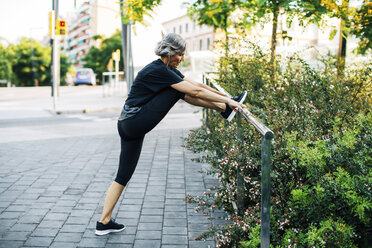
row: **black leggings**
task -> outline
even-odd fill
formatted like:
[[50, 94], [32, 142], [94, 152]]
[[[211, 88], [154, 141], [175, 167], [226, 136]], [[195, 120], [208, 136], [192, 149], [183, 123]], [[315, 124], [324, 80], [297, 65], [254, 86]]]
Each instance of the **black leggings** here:
[[121, 150], [119, 163], [119, 167], [115, 181], [116, 182], [124, 186], [128, 183], [134, 172], [140, 155], [145, 134], [152, 130], [165, 116], [178, 100], [184, 98], [184, 94], [175, 90], [170, 87], [168, 87], [159, 93], [143, 106], [139, 112], [134, 116], [124, 120], [118, 121], [118, 129], [121, 140]]

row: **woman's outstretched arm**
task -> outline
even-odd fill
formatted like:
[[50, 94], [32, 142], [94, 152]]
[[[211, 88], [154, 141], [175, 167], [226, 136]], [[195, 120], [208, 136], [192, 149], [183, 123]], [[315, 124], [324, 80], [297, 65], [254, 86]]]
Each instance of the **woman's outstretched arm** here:
[[212, 102], [219, 102], [229, 104], [230, 108], [234, 109], [237, 108], [242, 109], [246, 107], [244, 104], [239, 103], [224, 95], [221, 95], [213, 92], [203, 87], [197, 86], [187, 81], [182, 81], [182, 82], [171, 85], [171, 87], [178, 91], [182, 92], [195, 98], [199, 98]]
[[184, 80], [193, 84], [196, 86], [201, 87], [213, 92], [222, 96], [227, 96], [221, 92], [220, 92], [217, 90], [205, 84], [197, 82], [185, 77]]

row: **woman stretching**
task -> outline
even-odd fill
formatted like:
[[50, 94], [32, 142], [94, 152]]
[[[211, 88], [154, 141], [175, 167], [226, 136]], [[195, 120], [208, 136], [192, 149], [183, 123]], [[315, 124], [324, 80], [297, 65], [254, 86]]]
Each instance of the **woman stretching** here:
[[124, 188], [134, 173], [140, 154], [145, 134], [152, 130], [166, 115], [176, 102], [181, 99], [191, 104], [212, 109], [221, 112], [222, 116], [230, 121], [233, 117], [238, 108], [241, 109], [246, 107], [242, 104], [246, 96], [246, 92], [243, 92], [239, 97], [230, 98], [208, 86], [203, 84], [194, 82], [184, 77], [176, 68], [183, 60], [186, 47], [186, 42], [177, 34], [172, 33], [165, 36], [158, 44], [155, 50], [156, 55], [160, 56], [160, 59], [154, 61], [146, 66], [139, 72], [134, 81], [118, 121], [118, 131], [121, 138], [121, 150], [117, 175], [114, 181], [108, 189], [101, 218], [97, 223], [95, 231], [96, 235], [105, 235], [112, 232], [119, 232], [125, 229], [125, 225], [116, 223], [111, 217], [114, 208]]

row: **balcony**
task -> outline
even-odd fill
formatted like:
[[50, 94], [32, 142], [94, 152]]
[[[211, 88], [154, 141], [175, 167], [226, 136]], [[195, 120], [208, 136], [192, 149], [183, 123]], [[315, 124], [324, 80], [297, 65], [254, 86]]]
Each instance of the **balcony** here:
[[90, 19], [90, 14], [86, 13], [85, 13], [81, 15], [77, 18], [76, 23], [82, 23], [82, 20], [86, 19]]

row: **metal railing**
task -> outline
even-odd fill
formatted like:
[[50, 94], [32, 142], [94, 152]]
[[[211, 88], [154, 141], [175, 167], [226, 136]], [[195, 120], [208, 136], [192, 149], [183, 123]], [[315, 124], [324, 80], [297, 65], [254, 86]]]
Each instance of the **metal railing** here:
[[103, 97], [114, 96], [114, 95], [123, 96], [127, 94], [127, 89], [126, 85], [127, 85], [126, 81], [122, 80], [124, 79], [124, 72], [120, 71], [118, 72], [103, 72], [102, 77], [102, 93]]
[[[270, 195], [271, 187], [270, 183], [271, 161], [271, 144], [274, 137], [273, 132], [262, 123], [253, 115], [246, 109], [239, 111], [244, 118], [252, 125], [258, 130], [261, 135], [262, 139], [261, 146], [261, 233], [261, 248], [269, 248], [270, 244]], [[237, 197], [238, 205], [233, 207], [239, 210], [243, 208], [242, 195], [244, 191], [243, 184], [243, 179], [240, 173], [240, 169], [237, 170], [238, 176], [237, 174], [238, 182]], [[211, 86], [215, 88], [219, 91], [230, 97], [232, 96], [215, 82], [203, 73], [203, 83]], [[241, 123], [240, 114], [238, 117], [238, 135], [242, 138]], [[208, 125], [208, 113], [203, 116], [206, 120], [206, 125]]]

